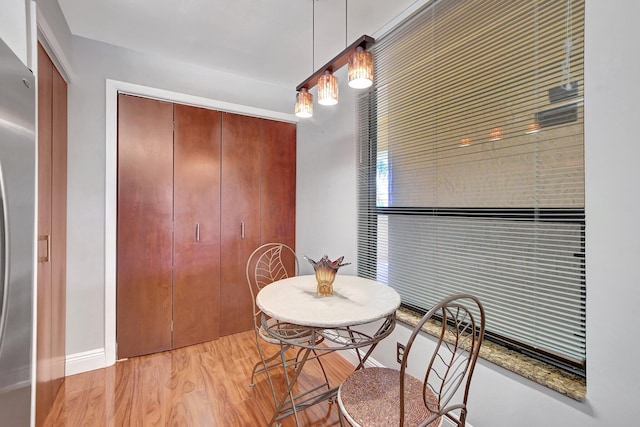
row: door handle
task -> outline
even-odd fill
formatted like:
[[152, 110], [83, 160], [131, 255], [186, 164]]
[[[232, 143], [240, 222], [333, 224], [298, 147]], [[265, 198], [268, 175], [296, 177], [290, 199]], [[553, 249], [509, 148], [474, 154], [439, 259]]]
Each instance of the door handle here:
[[39, 257], [38, 260], [40, 262], [46, 263], [50, 261], [50, 252], [51, 240], [50, 235], [40, 235], [38, 239], [40, 241], [45, 241], [46, 243], [46, 255], [44, 256]]
[[200, 241], [200, 228], [199, 223], [196, 223], [195, 241], [198, 242]]
[[244, 239], [245, 237], [245, 226], [244, 222], [241, 222], [241, 239]]

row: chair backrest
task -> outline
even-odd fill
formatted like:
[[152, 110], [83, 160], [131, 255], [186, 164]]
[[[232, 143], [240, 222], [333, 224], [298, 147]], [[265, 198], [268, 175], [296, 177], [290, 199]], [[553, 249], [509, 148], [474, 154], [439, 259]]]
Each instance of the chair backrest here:
[[287, 245], [282, 243], [266, 243], [255, 249], [249, 257], [246, 266], [246, 275], [253, 303], [254, 323], [258, 326], [260, 310], [257, 307], [255, 301], [257, 294], [263, 287], [276, 281], [293, 276], [298, 275], [299, 264], [298, 260], [293, 249]]
[[400, 380], [401, 385], [400, 396], [401, 421], [404, 417], [404, 377], [409, 353], [417, 336], [425, 323], [432, 320], [439, 323], [439, 337], [425, 374], [423, 396], [424, 403], [433, 415], [422, 425], [426, 425], [441, 416], [445, 416], [459, 426], [464, 427], [467, 414], [467, 402], [471, 380], [484, 336], [485, 316], [483, 306], [476, 297], [468, 294], [455, 294], [443, 300], [426, 313], [415, 328], [407, 343], [401, 367]]

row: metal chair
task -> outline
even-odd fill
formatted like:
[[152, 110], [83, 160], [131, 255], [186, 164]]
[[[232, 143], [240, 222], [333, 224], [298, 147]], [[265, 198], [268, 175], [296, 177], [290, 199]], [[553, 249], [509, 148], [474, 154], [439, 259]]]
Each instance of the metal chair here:
[[[341, 413], [352, 426], [395, 426], [419, 426], [438, 427], [445, 416], [459, 427], [464, 427], [467, 414], [467, 402], [471, 380], [484, 334], [485, 316], [483, 306], [476, 297], [468, 294], [455, 294], [443, 300], [426, 313], [413, 331], [406, 345], [400, 369], [380, 368], [368, 368], [354, 372], [340, 386], [337, 397]], [[416, 337], [426, 322], [432, 320], [439, 323], [440, 335], [426, 371], [424, 382], [406, 373], [407, 362]], [[416, 364], [415, 354], [410, 363]]]
[[[287, 371], [288, 367], [298, 368], [298, 356], [303, 349], [302, 346], [294, 358], [287, 358], [285, 352], [293, 346], [289, 344], [284, 344], [279, 340], [269, 335], [262, 324], [262, 312], [255, 301], [258, 292], [264, 287], [276, 281], [297, 275], [299, 267], [299, 263], [294, 251], [291, 247], [282, 243], [266, 243], [255, 249], [249, 257], [246, 267], [246, 275], [253, 303], [253, 314], [256, 344], [261, 359], [254, 366], [251, 377], [250, 387], [254, 387], [254, 378], [257, 373], [266, 372], [269, 385], [271, 389], [275, 406], [279, 401], [269, 370], [275, 367], [283, 367], [287, 386], [290, 382]], [[313, 337], [317, 337], [315, 343], [319, 344], [324, 338], [312, 333], [307, 327], [285, 323], [281, 323], [276, 319], [268, 319], [268, 326], [277, 325], [281, 333], [284, 330], [291, 330], [292, 342], [298, 342], [303, 345], [309, 344]], [[261, 341], [280, 346], [280, 350], [266, 358], [261, 345]], [[331, 388], [324, 368], [315, 351], [313, 351], [314, 357], [318, 362], [322, 371], [325, 382], [313, 390], [324, 387]], [[291, 410], [296, 419], [296, 425], [298, 425], [296, 406], [294, 402], [294, 397], [291, 393], [290, 398]]]

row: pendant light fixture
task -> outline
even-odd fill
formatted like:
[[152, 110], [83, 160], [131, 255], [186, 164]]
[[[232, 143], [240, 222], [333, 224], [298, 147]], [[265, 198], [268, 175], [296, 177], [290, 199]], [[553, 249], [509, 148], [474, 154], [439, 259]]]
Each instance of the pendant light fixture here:
[[336, 105], [338, 102], [338, 80], [336, 76], [329, 70], [325, 70], [324, 74], [318, 79], [318, 103], [322, 105]]
[[[295, 109], [296, 116], [305, 118], [312, 117], [312, 95], [309, 91], [315, 86], [318, 85], [318, 103], [322, 105], [334, 105], [338, 103], [338, 79], [333, 73], [348, 63], [349, 86], [353, 88], [369, 88], [373, 82], [373, 55], [367, 50], [376, 42], [371, 36], [363, 35], [339, 54], [296, 87], [297, 91]], [[312, 41], [312, 47], [313, 63], [315, 60], [315, 2], [320, 0], [311, 0], [313, 4], [312, 15], [313, 22]], [[345, 43], [348, 36], [347, 27], [347, 19], [348, 1], [345, 0]], [[315, 69], [315, 63], [312, 68]]]

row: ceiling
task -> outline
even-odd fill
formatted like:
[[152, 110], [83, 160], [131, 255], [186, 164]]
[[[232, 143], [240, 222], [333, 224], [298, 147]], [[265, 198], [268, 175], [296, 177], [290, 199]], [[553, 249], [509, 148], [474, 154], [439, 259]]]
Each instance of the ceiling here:
[[272, 0], [58, 0], [72, 34], [129, 49], [164, 56], [262, 81], [293, 88], [353, 41], [363, 34], [371, 34], [416, 0], [399, 0], [391, 2], [381, 0]]

